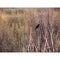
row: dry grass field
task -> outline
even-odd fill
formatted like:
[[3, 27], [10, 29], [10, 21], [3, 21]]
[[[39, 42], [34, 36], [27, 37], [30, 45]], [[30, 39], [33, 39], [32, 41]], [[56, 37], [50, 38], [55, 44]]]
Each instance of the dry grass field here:
[[60, 9], [58, 8], [0, 8], [0, 52], [60, 52]]

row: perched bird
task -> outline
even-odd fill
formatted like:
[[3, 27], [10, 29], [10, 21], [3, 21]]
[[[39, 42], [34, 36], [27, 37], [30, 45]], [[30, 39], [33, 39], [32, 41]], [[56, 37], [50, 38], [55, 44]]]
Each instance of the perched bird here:
[[35, 27], [35, 31], [39, 26], [40, 24], [39, 24]]

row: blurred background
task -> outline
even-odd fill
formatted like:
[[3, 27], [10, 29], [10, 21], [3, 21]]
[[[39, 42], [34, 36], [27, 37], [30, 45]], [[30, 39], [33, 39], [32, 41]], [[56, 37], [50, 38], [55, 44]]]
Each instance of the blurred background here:
[[60, 9], [58, 8], [0, 8], [0, 52], [60, 52]]

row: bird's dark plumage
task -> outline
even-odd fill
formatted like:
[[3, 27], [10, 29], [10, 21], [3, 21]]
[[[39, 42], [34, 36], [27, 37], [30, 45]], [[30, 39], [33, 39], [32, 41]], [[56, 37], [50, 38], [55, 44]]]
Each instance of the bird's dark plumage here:
[[35, 31], [39, 26], [40, 24], [39, 24], [35, 27]]

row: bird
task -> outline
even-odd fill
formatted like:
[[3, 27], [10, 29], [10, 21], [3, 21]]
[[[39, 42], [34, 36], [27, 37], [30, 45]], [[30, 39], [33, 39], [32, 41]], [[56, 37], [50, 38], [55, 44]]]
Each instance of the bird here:
[[35, 27], [35, 31], [39, 26], [40, 24], [39, 24]]

